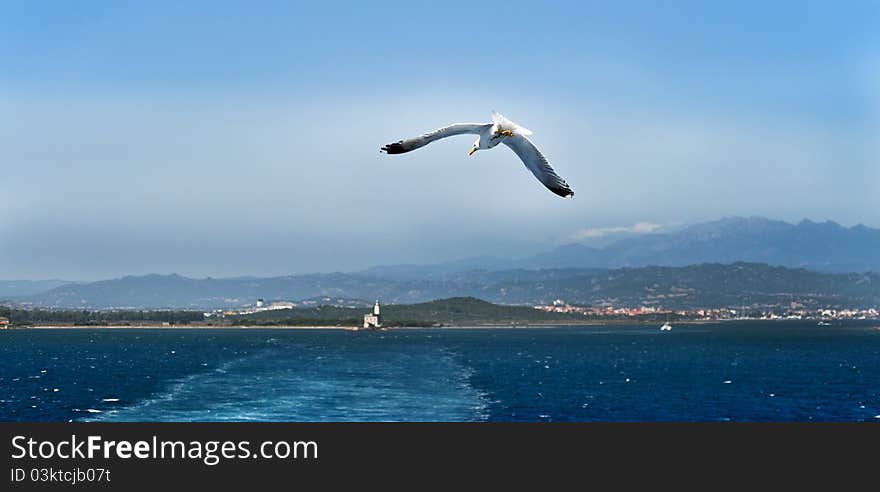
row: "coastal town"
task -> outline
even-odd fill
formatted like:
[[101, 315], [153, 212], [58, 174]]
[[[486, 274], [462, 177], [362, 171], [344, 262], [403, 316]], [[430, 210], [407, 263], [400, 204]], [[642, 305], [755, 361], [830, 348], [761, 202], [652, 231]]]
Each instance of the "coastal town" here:
[[537, 309], [546, 312], [570, 314], [580, 314], [592, 318], [621, 318], [672, 317], [708, 321], [746, 319], [775, 320], [868, 320], [880, 318], [880, 311], [876, 308], [825, 308], [809, 309], [797, 303], [792, 303], [787, 307], [747, 306], [736, 308], [731, 307], [727, 308], [669, 309], [654, 306], [616, 307], [611, 305], [599, 306], [587, 306], [571, 305], [558, 298], [551, 304], [533, 306]]

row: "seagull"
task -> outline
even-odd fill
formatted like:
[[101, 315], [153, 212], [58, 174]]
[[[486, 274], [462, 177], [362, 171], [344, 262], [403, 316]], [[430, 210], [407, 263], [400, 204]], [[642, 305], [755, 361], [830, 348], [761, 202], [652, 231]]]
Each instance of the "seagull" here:
[[551, 191], [563, 198], [573, 196], [574, 193], [564, 179], [557, 175], [544, 156], [527, 136], [532, 135], [532, 131], [518, 125], [493, 110], [491, 123], [482, 124], [476, 123], [457, 123], [429, 132], [417, 137], [400, 141], [383, 146], [380, 151], [389, 154], [400, 154], [412, 151], [440, 139], [461, 134], [474, 134], [479, 135], [468, 155], [472, 155], [478, 150], [490, 149], [501, 143], [512, 149], [539, 181]]

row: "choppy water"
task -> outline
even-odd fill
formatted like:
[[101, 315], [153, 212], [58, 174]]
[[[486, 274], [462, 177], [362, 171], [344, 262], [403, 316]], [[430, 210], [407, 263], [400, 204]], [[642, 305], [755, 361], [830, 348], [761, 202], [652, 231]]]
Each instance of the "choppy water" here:
[[357, 333], [332, 330], [225, 330], [135, 329], [27, 330], [0, 332], [0, 420], [201, 421], [341, 421], [345, 420], [488, 421], [689, 421], [752, 420], [775, 421], [880, 420], [880, 331], [862, 323], [819, 328], [811, 324], [771, 323], [725, 323], [676, 327], [664, 334], [655, 327], [634, 326], [522, 329], [442, 329]]

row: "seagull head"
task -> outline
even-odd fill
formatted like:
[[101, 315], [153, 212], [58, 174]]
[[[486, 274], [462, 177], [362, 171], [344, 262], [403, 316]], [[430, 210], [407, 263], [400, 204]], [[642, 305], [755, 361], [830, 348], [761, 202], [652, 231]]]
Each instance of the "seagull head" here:
[[512, 136], [514, 135], [498, 131], [497, 125], [486, 125], [478, 134], [477, 138], [468, 154], [468, 155], [472, 155], [478, 150], [492, 149], [499, 144], [504, 136]]
[[478, 136], [472, 147], [468, 153], [469, 156], [473, 155], [477, 150], [482, 150], [480, 149], [485, 148], [481, 146], [483, 140], [481, 136]]

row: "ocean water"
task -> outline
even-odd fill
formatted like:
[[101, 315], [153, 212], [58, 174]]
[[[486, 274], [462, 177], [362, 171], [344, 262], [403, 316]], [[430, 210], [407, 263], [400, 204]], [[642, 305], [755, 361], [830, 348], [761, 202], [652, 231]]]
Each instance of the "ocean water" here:
[[880, 421], [880, 330], [864, 322], [818, 327], [811, 323], [727, 323], [677, 326], [665, 334], [653, 326], [391, 330], [386, 332], [349, 332], [332, 330], [210, 329], [133, 329], [21, 330], [0, 332], [0, 421], [732, 421]]

